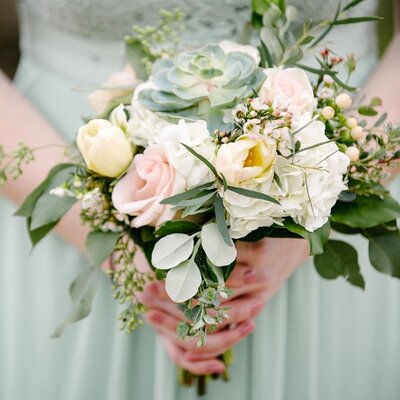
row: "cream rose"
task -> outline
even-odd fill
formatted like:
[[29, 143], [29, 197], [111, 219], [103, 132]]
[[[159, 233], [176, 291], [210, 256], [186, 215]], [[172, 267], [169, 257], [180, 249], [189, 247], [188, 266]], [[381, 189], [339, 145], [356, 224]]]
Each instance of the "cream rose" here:
[[128, 65], [126, 65], [123, 71], [114, 73], [103, 83], [102, 88], [94, 91], [89, 94], [87, 98], [90, 105], [95, 112], [99, 114], [105, 111], [110, 102], [114, 99], [118, 97], [126, 96], [132, 93], [135, 85], [137, 82], [137, 78], [133, 69]]
[[128, 168], [133, 158], [133, 151], [132, 146], [121, 129], [111, 124], [109, 121], [101, 119], [94, 119], [79, 129], [77, 140], [77, 144], [87, 166], [91, 170], [101, 175], [114, 178], [118, 176]]
[[271, 103], [275, 108], [282, 109], [286, 109], [293, 114], [293, 123], [298, 126], [306, 123], [312, 118], [314, 97], [312, 87], [307, 76], [304, 71], [298, 68], [288, 68], [286, 69], [273, 68], [264, 70], [267, 77], [262, 86], [259, 93], [260, 100], [264, 103]]
[[216, 158], [215, 166], [219, 174], [224, 175], [229, 184], [240, 184], [250, 180], [254, 183], [258, 183], [266, 181], [271, 176], [276, 157], [276, 144], [274, 140], [258, 134], [248, 134], [242, 136], [235, 142], [224, 144], [219, 148]]
[[160, 147], [154, 146], [147, 149], [144, 154], [140, 154], [136, 156], [129, 171], [115, 186], [112, 195], [112, 201], [115, 208], [121, 213], [136, 216], [133, 221], [133, 226], [138, 228], [146, 225], [157, 226], [173, 218], [176, 213], [171, 206], [160, 204], [160, 201], [177, 193], [182, 192], [185, 188], [184, 180], [175, 170], [169, 162], [165, 154]]

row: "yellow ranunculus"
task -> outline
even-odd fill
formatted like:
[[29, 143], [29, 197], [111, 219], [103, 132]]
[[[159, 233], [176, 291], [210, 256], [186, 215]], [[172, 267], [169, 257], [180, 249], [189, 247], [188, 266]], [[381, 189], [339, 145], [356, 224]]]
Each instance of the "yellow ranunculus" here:
[[101, 175], [113, 178], [118, 176], [128, 168], [133, 158], [133, 151], [132, 146], [121, 129], [111, 124], [109, 121], [101, 119], [94, 119], [79, 129], [77, 140], [77, 144], [87, 166], [91, 170]]
[[239, 184], [245, 182], [250, 184], [252, 179], [255, 183], [259, 183], [268, 179], [271, 175], [276, 157], [276, 145], [274, 141], [259, 134], [248, 134], [242, 136], [236, 141], [231, 143], [223, 144], [218, 151], [216, 159], [216, 168], [219, 174], [224, 175], [228, 182], [232, 184]]

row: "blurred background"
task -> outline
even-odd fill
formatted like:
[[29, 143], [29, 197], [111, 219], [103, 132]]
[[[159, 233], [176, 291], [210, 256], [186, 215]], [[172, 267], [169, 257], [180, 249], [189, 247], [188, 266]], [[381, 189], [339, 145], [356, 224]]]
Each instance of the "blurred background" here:
[[[0, 68], [11, 78], [13, 77], [18, 61], [19, 56], [18, 35], [18, 27], [17, 6], [18, 0], [0, 0]], [[390, 40], [394, 26], [394, 3], [400, 4], [400, 0], [380, 0], [380, 6], [377, 15], [383, 16], [385, 18], [384, 22], [378, 24], [378, 30], [380, 46], [380, 52], [382, 53]], [[335, 0], [326, 0], [330, 2]]]

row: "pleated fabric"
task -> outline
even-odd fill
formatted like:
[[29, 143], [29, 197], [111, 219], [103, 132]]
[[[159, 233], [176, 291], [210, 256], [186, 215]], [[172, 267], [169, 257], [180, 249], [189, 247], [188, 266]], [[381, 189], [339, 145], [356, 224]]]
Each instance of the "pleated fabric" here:
[[[149, 327], [144, 327], [128, 336], [120, 332], [115, 318], [119, 309], [112, 298], [109, 280], [103, 275], [90, 317], [67, 329], [60, 339], [50, 339], [50, 334], [69, 311], [68, 285], [88, 264], [76, 251], [53, 235], [31, 252], [23, 220], [12, 216], [15, 206], [1, 199], [0, 211], [0, 400], [197, 400], [195, 390], [178, 387], [176, 381], [176, 370], [166, 355], [160, 342]], [[319, 279], [310, 261], [301, 267], [271, 301], [257, 321], [257, 330], [235, 348], [235, 361], [231, 383], [211, 382], [205, 400], [226, 399], [237, 400], [398, 400], [400, 393], [400, 282], [376, 272], [369, 264], [366, 241], [355, 236], [352, 240], [357, 249], [367, 284], [365, 292], [352, 287], [343, 281], [328, 282]], [[59, 130], [72, 140], [80, 123], [80, 117], [89, 113], [81, 93], [72, 89], [86, 80], [69, 79], [46, 67], [32, 57], [24, 55], [16, 79], [17, 86]], [[394, 190], [400, 199], [400, 185], [395, 183]]]

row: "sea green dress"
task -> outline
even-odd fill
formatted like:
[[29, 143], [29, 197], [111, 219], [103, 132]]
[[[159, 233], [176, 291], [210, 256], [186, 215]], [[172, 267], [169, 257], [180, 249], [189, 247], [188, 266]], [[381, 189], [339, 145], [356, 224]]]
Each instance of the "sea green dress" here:
[[[176, 370], [164, 352], [161, 343], [148, 326], [128, 336], [118, 331], [115, 319], [117, 308], [112, 298], [108, 279], [103, 276], [90, 317], [68, 328], [61, 339], [49, 339], [51, 332], [69, 311], [68, 284], [86, 264], [76, 251], [55, 237], [50, 237], [31, 253], [24, 221], [12, 216], [15, 207], [2, 199], [0, 209], [0, 400], [196, 400], [195, 391], [181, 388], [176, 384]], [[232, 370], [232, 380], [229, 384], [213, 383], [205, 399], [257, 400], [398, 400], [400, 395], [400, 282], [373, 271], [367, 260], [367, 248], [362, 239], [355, 238], [367, 284], [365, 293], [341, 281], [330, 282], [319, 279], [310, 261], [301, 267], [271, 301], [258, 319], [256, 332], [236, 347], [236, 362]], [[186, 10], [188, 33], [184, 36], [187, 42], [201, 42], [226, 38], [233, 39], [249, 16], [249, 1], [245, 0], [167, 0], [23, 0], [20, 4], [22, 57], [15, 82], [20, 91], [25, 94], [61, 133], [72, 141], [80, 124], [80, 117], [90, 114], [81, 89], [93, 87], [123, 65], [123, 36], [134, 23], [148, 24], [155, 21], [158, 9], [179, 6]], [[359, 82], [363, 81], [376, 62], [376, 43], [373, 25], [360, 24], [343, 29], [333, 38], [336, 42], [332, 47], [342, 53], [355, 52], [360, 58]], [[297, 0], [301, 18], [330, 16], [336, 8], [336, 0]], [[374, 0], [367, 0], [361, 5], [362, 13], [373, 13], [375, 8]]]

